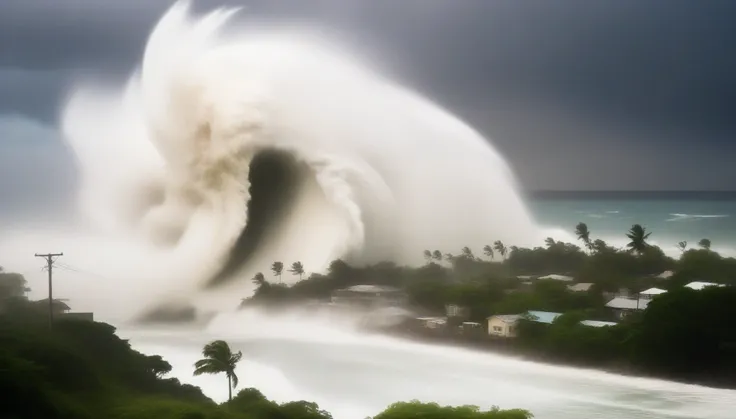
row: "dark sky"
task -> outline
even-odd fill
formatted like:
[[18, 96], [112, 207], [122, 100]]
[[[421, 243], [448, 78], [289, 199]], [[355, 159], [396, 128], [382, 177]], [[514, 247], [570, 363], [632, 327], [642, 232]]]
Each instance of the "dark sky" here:
[[[193, 1], [199, 11], [225, 4], [247, 4], [247, 11], [239, 21], [268, 19], [277, 22], [299, 20], [316, 24], [368, 53], [395, 77], [422, 92], [459, 115], [489, 137], [510, 160], [523, 184], [530, 189], [645, 189], [703, 190], [708, 189], [736, 189], [736, 43], [736, 1], [720, 0], [298, 0]], [[57, 114], [70, 81], [84, 74], [124, 76], [135, 67], [149, 29], [171, 2], [160, 0], [0, 0], [0, 194], [18, 203], [40, 204], [69, 193], [73, 186], [73, 160], [56, 135]]]

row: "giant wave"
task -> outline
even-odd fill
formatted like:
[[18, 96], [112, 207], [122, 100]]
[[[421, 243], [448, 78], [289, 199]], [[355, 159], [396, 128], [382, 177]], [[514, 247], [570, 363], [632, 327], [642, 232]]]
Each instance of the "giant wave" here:
[[84, 215], [109, 237], [121, 237], [167, 253], [170, 266], [186, 265], [186, 279], [178, 278], [177, 296], [191, 299], [203, 291], [245, 289], [255, 271], [267, 271], [272, 261], [302, 261], [307, 271], [320, 272], [335, 258], [359, 265], [386, 260], [409, 264], [419, 263], [423, 249], [458, 250], [465, 245], [475, 249], [496, 240], [523, 246], [538, 237], [507, 163], [478, 132], [430, 101], [378, 74], [343, 49], [305, 31], [227, 30], [236, 10], [223, 8], [199, 17], [191, 16], [188, 2], [178, 2], [163, 16], [150, 35], [140, 68], [121, 89], [84, 83], [75, 87], [63, 113], [63, 134], [76, 154], [82, 180], [80, 199]]

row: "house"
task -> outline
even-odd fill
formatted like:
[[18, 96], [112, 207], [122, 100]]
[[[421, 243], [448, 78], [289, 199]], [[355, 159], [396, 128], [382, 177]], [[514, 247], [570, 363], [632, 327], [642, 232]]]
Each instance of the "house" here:
[[623, 297], [615, 297], [605, 305], [610, 308], [618, 319], [622, 319], [632, 312], [645, 310], [651, 299], [634, 299]]
[[665, 290], [654, 287], [640, 292], [638, 296], [642, 299], [650, 299], [657, 295], [659, 295], [668, 292]]
[[345, 305], [353, 305], [367, 307], [394, 306], [400, 306], [404, 305], [407, 299], [406, 295], [401, 289], [389, 286], [369, 285], [358, 285], [342, 289], [336, 290], [332, 293], [331, 300], [332, 304]]
[[697, 281], [693, 281], [684, 286], [686, 287], [695, 290], [701, 290], [707, 287], [722, 287], [726, 285], [709, 282]]
[[571, 282], [575, 279], [573, 277], [555, 274], [552, 274], [536, 278], [539, 280], [554, 280], [564, 282]]
[[[63, 300], [54, 299], [51, 306], [51, 310], [54, 315], [60, 315], [68, 313], [71, 309]], [[49, 299], [48, 298], [32, 302], [36, 308], [40, 310], [49, 311]]]
[[492, 336], [507, 337], [516, 337], [516, 328], [518, 321], [522, 316], [520, 315], [495, 315], [487, 318], [488, 322], [488, 334]]
[[[518, 320], [525, 319], [535, 322], [545, 324], [552, 324], [562, 313], [538, 311], [529, 311], [523, 314], [509, 315], [496, 315], [488, 317], [488, 334], [491, 336], [506, 337], [511, 338], [517, 336], [517, 330]], [[595, 327], [608, 327], [618, 325], [614, 322], [591, 320], [584, 320], [579, 323], [584, 326]]]
[[566, 286], [568, 290], [574, 292], [588, 292], [591, 288], [593, 285], [593, 283], [579, 283], [575, 284]]

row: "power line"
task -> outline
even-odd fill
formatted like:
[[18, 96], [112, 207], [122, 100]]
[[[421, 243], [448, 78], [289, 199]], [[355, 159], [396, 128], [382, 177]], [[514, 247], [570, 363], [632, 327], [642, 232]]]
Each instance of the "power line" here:
[[97, 277], [102, 279], [109, 280], [106, 276], [77, 267], [64, 263], [58, 262], [56, 266], [67, 271], [87, 275]]
[[53, 298], [52, 275], [53, 267], [55, 260], [54, 258], [58, 257], [63, 256], [63, 253], [56, 253], [38, 254], [38, 253], [34, 256], [44, 258], [46, 261], [48, 273], [48, 286], [49, 294], [48, 292], [49, 308], [49, 327], [51, 330], [53, 323]]

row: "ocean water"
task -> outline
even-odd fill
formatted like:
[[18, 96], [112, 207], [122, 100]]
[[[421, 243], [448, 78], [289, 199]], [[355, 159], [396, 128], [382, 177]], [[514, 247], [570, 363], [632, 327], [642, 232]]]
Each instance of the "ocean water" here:
[[659, 246], [667, 253], [674, 256], [681, 252], [674, 246], [681, 241], [688, 241], [688, 247], [697, 247], [698, 240], [706, 238], [711, 240], [713, 249], [724, 255], [736, 256], [736, 193], [730, 192], [550, 192], [533, 194], [528, 199], [528, 204], [539, 224], [549, 231], [552, 237], [575, 240], [574, 232], [577, 222], [587, 223], [593, 239], [599, 238], [617, 246], [623, 246], [627, 241], [625, 234], [633, 224], [641, 224], [651, 233], [650, 242]]

